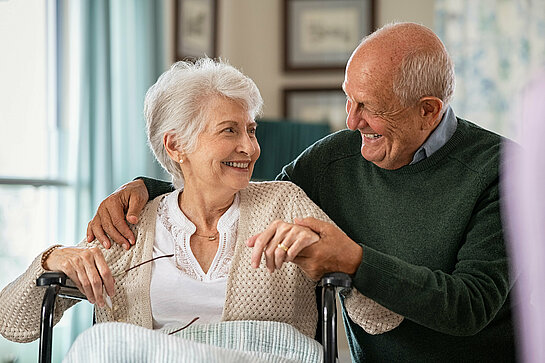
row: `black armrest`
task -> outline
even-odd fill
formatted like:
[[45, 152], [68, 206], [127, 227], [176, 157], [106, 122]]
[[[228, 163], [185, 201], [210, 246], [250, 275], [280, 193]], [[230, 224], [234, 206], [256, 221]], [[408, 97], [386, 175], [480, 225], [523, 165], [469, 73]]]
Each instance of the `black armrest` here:
[[63, 297], [81, 300], [87, 300], [86, 296], [78, 290], [74, 283], [62, 272], [47, 272], [38, 277], [35, 284], [39, 287], [58, 286], [59, 288], [58, 292], [58, 296]]
[[336, 324], [337, 320], [336, 297], [337, 288], [341, 288], [346, 289], [351, 288], [352, 284], [351, 278], [348, 274], [337, 272], [324, 275], [321, 280], [320, 284], [322, 288], [322, 341], [324, 349], [324, 363], [333, 363], [337, 361], [337, 329]]
[[81, 293], [69, 278], [63, 272], [48, 272], [41, 275], [36, 281], [36, 286], [46, 288], [42, 304], [41, 313], [40, 339], [39, 352], [39, 363], [51, 363], [53, 319], [56, 297], [58, 296], [75, 299], [82, 300], [86, 299], [85, 295]]

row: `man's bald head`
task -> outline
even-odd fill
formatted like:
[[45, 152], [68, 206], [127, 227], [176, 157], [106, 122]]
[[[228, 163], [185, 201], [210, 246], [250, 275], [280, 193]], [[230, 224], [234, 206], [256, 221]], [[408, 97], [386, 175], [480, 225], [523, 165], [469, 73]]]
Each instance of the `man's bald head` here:
[[422, 97], [431, 96], [439, 98], [445, 106], [449, 103], [455, 88], [454, 67], [452, 61], [442, 42], [433, 31], [426, 27], [415, 23], [395, 23], [384, 26], [362, 40], [352, 55], [347, 67], [352, 66], [356, 68], [363, 67], [369, 71], [375, 73], [383, 85], [393, 91], [403, 106], [412, 105]]
[[358, 130], [362, 136], [361, 156], [383, 169], [396, 169], [409, 164], [417, 150], [439, 124], [453, 92], [454, 86], [454, 72], [452, 62], [441, 41], [429, 28], [413, 23], [400, 23], [385, 26], [364, 39], [352, 55], [347, 64], [343, 88], [347, 96], [347, 127], [352, 130]]

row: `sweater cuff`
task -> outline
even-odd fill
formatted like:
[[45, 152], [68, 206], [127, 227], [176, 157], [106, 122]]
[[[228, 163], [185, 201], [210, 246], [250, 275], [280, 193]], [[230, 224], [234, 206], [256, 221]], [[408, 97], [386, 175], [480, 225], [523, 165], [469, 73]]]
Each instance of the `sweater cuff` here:
[[36, 279], [44, 273], [48, 272], [52, 272], [49, 270], [44, 269], [42, 264], [44, 255], [54, 249], [61, 247], [63, 247], [63, 245], [61, 245], [57, 244], [49, 247], [37, 256], [31, 264], [28, 270], [27, 270], [30, 274], [32, 276]]
[[390, 293], [392, 288], [392, 276], [398, 276], [399, 266], [396, 262], [396, 258], [385, 254], [363, 245], [363, 252], [362, 261], [356, 273], [353, 277], [353, 286], [364, 295], [374, 300], [379, 301], [381, 297]]
[[144, 177], [141, 176], [134, 179], [134, 180], [141, 179], [144, 183], [148, 192], [148, 201], [152, 200], [160, 195], [174, 191], [175, 189], [172, 183], [167, 182], [156, 179]]

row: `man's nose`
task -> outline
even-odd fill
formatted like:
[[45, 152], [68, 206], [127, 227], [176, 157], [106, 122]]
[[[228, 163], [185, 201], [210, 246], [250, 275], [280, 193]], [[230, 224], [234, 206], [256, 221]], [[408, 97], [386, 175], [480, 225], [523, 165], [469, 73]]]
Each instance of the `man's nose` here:
[[366, 122], [360, 112], [357, 112], [357, 105], [354, 105], [347, 110], [348, 112], [346, 122], [347, 127], [351, 130], [355, 130], [364, 128], [366, 126]]

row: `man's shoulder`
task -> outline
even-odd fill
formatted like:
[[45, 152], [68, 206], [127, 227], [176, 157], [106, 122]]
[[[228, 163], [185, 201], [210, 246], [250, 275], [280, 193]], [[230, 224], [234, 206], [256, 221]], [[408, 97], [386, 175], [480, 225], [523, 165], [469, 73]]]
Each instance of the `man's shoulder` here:
[[501, 160], [502, 151], [505, 145], [514, 142], [496, 133], [464, 119], [458, 118], [458, 128], [460, 132], [454, 135], [460, 138], [460, 146], [457, 150], [450, 154], [450, 157], [455, 159], [467, 167], [472, 169], [480, 173], [498, 173]]
[[355, 156], [360, 157], [361, 155], [361, 134], [357, 131], [345, 130], [341, 130], [327, 136], [317, 141], [301, 153], [294, 161], [300, 165], [311, 165], [320, 169], [327, 167], [327, 165], [336, 161]]
[[327, 151], [327, 152], [334, 151], [333, 155], [346, 155], [355, 153], [359, 155], [359, 149], [361, 145], [361, 134], [357, 131], [345, 129], [333, 133], [324, 137], [313, 144], [310, 148]]
[[508, 141], [508, 139], [490, 130], [484, 128], [472, 122], [462, 118], [457, 117], [458, 127], [462, 129], [466, 135], [470, 138], [479, 139], [479, 144], [484, 143], [491, 145], [499, 145], [503, 142]]

